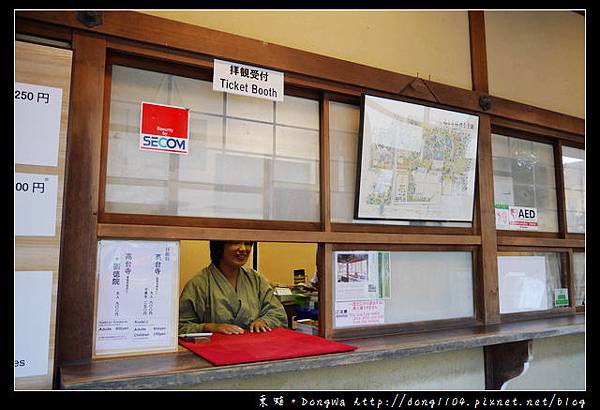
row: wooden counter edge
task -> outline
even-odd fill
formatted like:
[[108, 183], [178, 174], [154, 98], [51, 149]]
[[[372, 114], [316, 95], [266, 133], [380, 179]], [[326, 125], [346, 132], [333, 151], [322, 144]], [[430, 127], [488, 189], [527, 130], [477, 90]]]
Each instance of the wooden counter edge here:
[[[298, 371], [354, 364], [440, 352], [482, 347], [497, 344], [581, 333], [585, 333], [585, 315], [518, 322], [466, 329], [458, 329], [428, 332], [419, 334], [381, 336], [362, 339], [350, 339], [342, 342], [359, 347], [356, 351], [350, 352], [244, 364], [224, 366], [215, 366], [182, 370], [170, 369], [162, 374], [158, 368], [153, 374], [142, 374], [134, 376], [122, 376], [116, 373], [109, 378], [101, 376], [94, 381], [93, 367], [99, 363], [92, 363], [90, 372], [86, 375], [69, 374], [71, 366], [62, 367], [60, 385], [62, 389], [106, 390], [175, 389], [211, 381], [270, 374], [293, 371]], [[112, 360], [132, 360], [130, 358]], [[378, 347], [377, 341], [381, 341]]]

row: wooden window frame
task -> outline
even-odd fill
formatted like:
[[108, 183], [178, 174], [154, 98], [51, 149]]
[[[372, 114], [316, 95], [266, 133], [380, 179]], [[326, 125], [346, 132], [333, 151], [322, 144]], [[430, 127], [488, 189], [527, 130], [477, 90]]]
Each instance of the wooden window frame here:
[[[571, 286], [573, 294], [573, 303], [575, 306], [575, 313], [585, 313], [585, 305], [576, 305], [575, 302], [575, 297], [574, 293], [575, 289], [575, 281], [574, 262], [574, 258], [573, 254], [577, 252], [580, 253], [584, 253], [584, 255], [586, 251], [584, 246], [579, 248], [571, 248], [567, 251], [569, 251], [569, 266], [571, 274]], [[569, 293], [569, 297], [571, 298], [571, 293]], [[587, 276], [587, 272], [585, 275]]]
[[543, 319], [562, 316], [571, 315], [578, 312], [574, 303], [574, 276], [572, 273], [572, 249], [568, 248], [557, 248], [506, 246], [498, 246], [498, 253], [505, 252], [525, 252], [548, 253], [556, 253], [560, 254], [561, 272], [561, 284], [568, 287], [569, 306], [562, 308], [555, 308], [532, 311], [501, 314], [502, 322], [511, 322], [521, 320]]
[[553, 150], [553, 158], [555, 173], [556, 198], [557, 209], [556, 213], [558, 228], [557, 232], [530, 232], [507, 230], [497, 230], [499, 237], [519, 237], [526, 238], [530, 237], [543, 238], [564, 238], [563, 215], [564, 203], [561, 201], [560, 194], [563, 184], [563, 180], [558, 178], [558, 170], [559, 164], [557, 158], [557, 146], [560, 146], [560, 140], [553, 139], [546, 136], [527, 133], [517, 130], [504, 127], [497, 127], [492, 124], [492, 133], [513, 139], [528, 141], [549, 145]]
[[[507, 246], [522, 250], [532, 247], [546, 251], [554, 249], [571, 254], [575, 248], [585, 250], [585, 235], [560, 233], [557, 238], [538, 235], [497, 235], [493, 210], [493, 176], [491, 150], [491, 133], [493, 128], [505, 128], [515, 132], [551, 139], [555, 145], [555, 162], [563, 145], [585, 145], [585, 120], [493, 96], [488, 95], [483, 11], [469, 11], [473, 91], [388, 71], [143, 14], [125, 11], [105, 11], [103, 25], [90, 28], [77, 21], [77, 11], [16, 11], [16, 32], [71, 42], [74, 50], [67, 160], [65, 207], [59, 281], [59, 310], [56, 355], [58, 365], [90, 362], [92, 355], [94, 285], [97, 243], [102, 238], [183, 240], [188, 239], [229, 239], [273, 242], [309, 242], [318, 243], [319, 293], [326, 296], [319, 301], [321, 311], [331, 312], [332, 256], [334, 246], [372, 247], [377, 246], [395, 246], [415, 249], [474, 248], [474, 287], [477, 291], [475, 320], [469, 324], [448, 322], [435, 325], [455, 326], [492, 325], [517, 318], [501, 318], [498, 305], [497, 252]], [[226, 220], [211, 222], [197, 218], [171, 220], [159, 217], [127, 219], [103, 212], [100, 192], [103, 186], [100, 176], [106, 161], [105, 135], [107, 135], [106, 90], [110, 88], [105, 68], [112, 53], [153, 60], [156, 64], [210, 70], [215, 57], [274, 69], [285, 73], [287, 85], [318, 94], [320, 99], [320, 174], [321, 222], [305, 231], [295, 225], [227, 224]], [[480, 123], [475, 195], [475, 219], [469, 233], [449, 227], [358, 227], [340, 226], [330, 221], [330, 209], [328, 101], [358, 104], [362, 93], [381, 93], [385, 96], [406, 98], [449, 109], [460, 109], [480, 116]], [[319, 317], [321, 336], [334, 337], [331, 313]], [[423, 326], [386, 329], [382, 332], [364, 333], [364, 337], [387, 332], [429, 330], [432, 323]], [[485, 110], [478, 104], [482, 96], [490, 96], [491, 108]], [[561, 160], [557, 172], [557, 193], [563, 179]], [[576, 314], [574, 308], [564, 314]]]
[[[406, 322], [393, 324], [386, 324], [345, 328], [336, 328], [331, 326], [329, 334], [330, 338], [338, 340], [367, 337], [379, 335], [410, 333], [421, 332], [451, 328], [475, 326], [479, 323], [482, 315], [481, 291], [479, 287], [481, 282], [477, 275], [478, 254], [479, 250], [477, 246], [440, 245], [436, 246], [428, 245], [399, 245], [395, 244], [366, 246], [359, 244], [332, 244], [331, 251], [352, 251], [356, 250], [365, 251], [415, 252], [471, 252], [472, 280], [473, 315], [469, 317], [421, 321]], [[329, 309], [335, 306], [335, 296], [332, 292], [335, 287], [335, 277], [332, 266], [330, 266], [331, 273], [324, 279], [330, 282], [328, 288], [330, 293], [327, 297]], [[334, 310], [329, 310], [326, 316], [330, 316], [333, 322]], [[325, 295], [319, 294], [320, 299]]]
[[560, 174], [562, 188], [560, 193], [561, 197], [560, 199], [564, 205], [563, 204], [564, 222], [564, 238], [566, 239], [585, 240], [585, 234], [579, 233], [569, 233], [568, 228], [566, 216], [567, 211], [566, 202], [566, 197], [564, 177], [564, 167], [562, 161], [563, 151], [563, 147], [567, 147], [579, 149], [586, 151], [585, 145], [583, 142], [577, 143], [570, 141], [559, 141], [555, 150], [555, 156], [559, 156]]
[[[105, 210], [105, 204], [110, 113], [112, 72], [112, 67], [115, 65], [205, 81], [212, 81], [212, 69], [208, 67], [195, 67], [165, 60], [157, 60], [144, 54], [144, 50], [139, 50], [136, 56], [130, 55], [108, 48], [107, 53], [104, 101], [101, 159], [101, 168], [99, 198], [99, 209], [98, 222], [105, 224], [121, 224], [167, 226], [228, 228], [286, 230], [309, 231], [319, 231], [323, 222], [322, 216], [320, 222], [311, 222], [276, 220], [200, 217], [191, 217], [172, 215], [159, 215], [109, 212]], [[286, 84], [285, 95], [317, 100], [321, 105], [320, 92]], [[318, 122], [322, 122], [320, 117]]]

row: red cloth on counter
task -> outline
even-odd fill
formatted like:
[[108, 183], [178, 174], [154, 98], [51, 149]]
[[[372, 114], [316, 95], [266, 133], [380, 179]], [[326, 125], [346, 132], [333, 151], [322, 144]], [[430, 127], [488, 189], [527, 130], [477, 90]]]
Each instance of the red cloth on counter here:
[[215, 365], [227, 365], [279, 359], [283, 359], [332, 353], [354, 351], [357, 347], [310, 335], [283, 328], [275, 328], [271, 332], [245, 333], [237, 335], [228, 335], [214, 332], [209, 343], [196, 344], [179, 339], [179, 344]]

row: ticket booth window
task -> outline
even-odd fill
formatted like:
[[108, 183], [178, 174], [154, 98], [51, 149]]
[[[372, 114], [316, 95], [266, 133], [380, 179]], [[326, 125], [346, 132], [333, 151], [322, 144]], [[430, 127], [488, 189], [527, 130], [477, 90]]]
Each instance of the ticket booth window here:
[[567, 220], [567, 229], [569, 233], [585, 233], [586, 202], [585, 167], [585, 151], [581, 149], [565, 146], [564, 145], [562, 151], [563, 153], [562, 158], [565, 183], [565, 193]]
[[472, 252], [431, 252], [425, 251], [397, 252], [365, 250], [335, 251], [333, 255], [334, 291], [334, 327], [338, 329], [356, 327], [369, 327], [455, 319], [473, 318], [474, 314]]
[[[112, 213], [298, 221], [319, 221], [319, 101], [286, 95], [282, 103], [212, 91], [212, 82], [118, 65], [112, 65], [105, 205], [105, 211]], [[141, 150], [139, 145], [141, 106], [142, 101], [189, 109], [189, 145], [187, 154]]]
[[[563, 276], [565, 255], [557, 252], [498, 252], [498, 272], [500, 313], [505, 314], [549, 310], [559, 307], [568, 307], [568, 286]], [[564, 304], [564, 296], [567, 296], [567, 305]]]
[[557, 194], [556, 189], [553, 145], [500, 135], [492, 133], [493, 174], [494, 178], [494, 201], [497, 206], [535, 208], [537, 216], [537, 231], [544, 232], [558, 232]]

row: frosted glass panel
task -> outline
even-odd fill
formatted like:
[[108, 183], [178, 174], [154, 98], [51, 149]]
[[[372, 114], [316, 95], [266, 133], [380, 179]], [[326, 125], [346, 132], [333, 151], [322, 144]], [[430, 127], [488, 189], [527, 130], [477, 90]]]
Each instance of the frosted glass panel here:
[[538, 226], [538, 231], [557, 232], [558, 227], [554, 158], [552, 145], [499, 135], [492, 133], [493, 172], [494, 176], [494, 202], [513, 206], [520, 206], [537, 208]]
[[[394, 324], [423, 321], [474, 317], [473, 299], [472, 254], [468, 252], [389, 252], [389, 265], [390, 269], [389, 292], [385, 289], [381, 294], [382, 298], [375, 296], [374, 300], [380, 299], [384, 300], [384, 323], [377, 324]], [[347, 304], [350, 287], [356, 287], [360, 280], [347, 282], [343, 279], [344, 275], [336, 275], [334, 290], [335, 310]], [[346, 253], [340, 251], [333, 254], [334, 273], [342, 269], [336, 266], [338, 262], [338, 256]], [[385, 275], [380, 275], [378, 286], [387, 289]], [[336, 328], [353, 326], [339, 326], [340, 321], [336, 320]], [[360, 297], [360, 293], [356, 293], [356, 297]]]
[[319, 130], [310, 130], [298, 128], [276, 126], [276, 155], [290, 157], [314, 160], [319, 160]]
[[565, 191], [567, 218], [567, 230], [571, 233], [585, 233], [586, 195], [585, 166], [585, 150], [563, 146], [563, 165], [565, 184]]
[[177, 106], [185, 107], [194, 111], [219, 115], [223, 115], [223, 94], [212, 90], [212, 83], [204, 81], [200, 81], [182, 77], [172, 76], [171, 104]]
[[[106, 201], [106, 212], [273, 220], [320, 221], [319, 191], [319, 102], [286, 96], [285, 102], [279, 103], [214, 92], [210, 82], [113, 65], [109, 130]], [[190, 130], [189, 153], [184, 155], [138, 150], [141, 101], [190, 108]], [[275, 109], [283, 122], [276, 121]]]
[[575, 283], [575, 304], [578, 306], [585, 305], [586, 286], [585, 273], [585, 252], [573, 252], [573, 268]]
[[119, 66], [113, 66], [112, 75], [111, 101], [142, 101], [155, 102], [168, 100], [169, 76], [159, 73], [132, 68]]
[[498, 252], [498, 266], [500, 314], [552, 309], [554, 307], [555, 289], [563, 287], [561, 281], [562, 271], [561, 256], [557, 253], [514, 253]]
[[191, 216], [206, 215], [223, 218], [261, 219], [263, 216], [263, 197], [262, 192], [226, 192], [213, 190], [191, 189], [181, 188], [177, 190], [178, 215], [183, 216]]
[[227, 129], [225, 146], [227, 150], [231, 150], [251, 153], [255, 154], [272, 155], [273, 151], [273, 126], [269, 124], [233, 119], [227, 119]]
[[277, 103], [276, 108], [276, 120], [277, 124], [313, 129], [319, 129], [319, 102], [315, 100], [310, 100], [297, 97], [286, 96], [283, 102]]
[[360, 108], [349, 104], [330, 102], [329, 112], [330, 158], [331, 200], [331, 221], [338, 223], [350, 223], [394, 225], [461, 227], [472, 227], [471, 223], [451, 222], [403, 221], [354, 220], [355, 194], [360, 117]]
[[245, 96], [240, 96], [232, 94], [227, 94], [227, 116], [254, 120], [272, 123], [273, 121], [273, 108], [274, 102], [262, 99], [258, 99]]
[[164, 186], [155, 186], [147, 185], [143, 186], [125, 183], [108, 183], [106, 189], [106, 208], [110, 207], [111, 212], [120, 213], [137, 213], [164, 214], [168, 212], [168, 189]]

